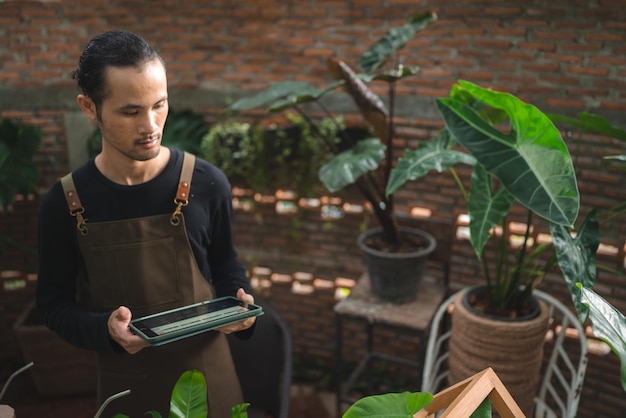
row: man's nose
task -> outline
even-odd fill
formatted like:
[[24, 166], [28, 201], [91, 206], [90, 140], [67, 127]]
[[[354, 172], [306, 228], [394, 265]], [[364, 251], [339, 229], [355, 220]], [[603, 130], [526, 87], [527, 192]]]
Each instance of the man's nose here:
[[148, 114], [142, 118], [140, 124], [139, 129], [139, 133], [143, 135], [148, 135], [153, 133], [158, 130], [157, 116], [151, 112], [148, 112]]

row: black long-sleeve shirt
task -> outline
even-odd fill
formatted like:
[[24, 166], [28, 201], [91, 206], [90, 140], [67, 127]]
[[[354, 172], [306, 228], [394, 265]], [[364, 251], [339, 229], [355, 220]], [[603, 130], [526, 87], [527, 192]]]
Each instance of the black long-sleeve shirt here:
[[[86, 312], [76, 302], [76, 278], [83, 262], [77, 240], [76, 219], [70, 215], [61, 185], [58, 181], [43, 197], [39, 211], [39, 260], [37, 290], [37, 304], [45, 324], [67, 341], [80, 347], [101, 351], [120, 350], [108, 336], [107, 322], [110, 313]], [[232, 217], [232, 204], [229, 183], [223, 173], [205, 160], [196, 159], [191, 185], [189, 203], [183, 210], [189, 241], [201, 273], [214, 287], [216, 296], [235, 295], [238, 288], [243, 287], [247, 293], [251, 293], [245, 270], [238, 260], [234, 246], [231, 227]], [[174, 200], [182, 164], [183, 152], [172, 149], [170, 160], [165, 168], [157, 177], [143, 184], [127, 186], [114, 183], [102, 175], [92, 159], [74, 172], [73, 177], [88, 223], [129, 219], [171, 213], [175, 209]]]

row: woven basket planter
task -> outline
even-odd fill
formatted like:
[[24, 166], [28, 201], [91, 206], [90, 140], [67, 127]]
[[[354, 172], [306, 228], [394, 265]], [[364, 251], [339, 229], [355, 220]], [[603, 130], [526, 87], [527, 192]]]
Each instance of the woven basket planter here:
[[544, 302], [540, 302], [540, 313], [530, 320], [514, 320], [496, 319], [478, 314], [463, 303], [463, 298], [468, 292], [464, 291], [454, 300], [454, 311], [452, 315], [452, 332], [450, 340], [448, 365], [450, 371], [448, 383], [452, 385], [488, 367], [492, 367], [527, 417], [531, 416], [534, 405], [534, 398], [540, 383], [540, 373], [543, 357], [543, 348], [548, 325], [548, 309]]

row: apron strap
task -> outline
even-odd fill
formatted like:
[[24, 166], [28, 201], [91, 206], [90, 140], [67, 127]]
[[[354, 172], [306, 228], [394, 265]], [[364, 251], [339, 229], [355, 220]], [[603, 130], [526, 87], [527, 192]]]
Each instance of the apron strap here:
[[[195, 156], [187, 152], [184, 152], [182, 167], [176, 195], [174, 199], [176, 207], [169, 221], [174, 225], [178, 225], [180, 221], [179, 215], [181, 214], [182, 207], [187, 206], [195, 162]], [[85, 223], [87, 219], [83, 218], [84, 208], [81, 203], [73, 180], [72, 173], [69, 173], [61, 178], [61, 184], [63, 188], [65, 197], [69, 208], [70, 215], [76, 217], [77, 221], [77, 227], [82, 235], [86, 235], [88, 231]]]
[[70, 215], [76, 217], [77, 223], [77, 228], [82, 235], [86, 235], [88, 231], [85, 223], [87, 219], [83, 218], [84, 208], [81, 203], [73, 180], [72, 173], [70, 173], [61, 178], [61, 183], [69, 210]]
[[170, 219], [171, 225], [177, 225], [181, 222], [179, 216], [181, 213], [182, 207], [187, 206], [195, 161], [195, 155], [184, 151], [183, 161], [176, 197], [174, 198], [174, 202], [177, 206]]

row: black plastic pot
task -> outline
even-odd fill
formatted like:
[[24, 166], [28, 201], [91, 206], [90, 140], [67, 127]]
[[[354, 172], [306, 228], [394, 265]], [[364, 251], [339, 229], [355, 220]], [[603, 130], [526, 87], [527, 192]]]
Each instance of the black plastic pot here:
[[414, 228], [400, 227], [401, 237], [410, 234], [418, 236], [424, 243], [421, 249], [413, 252], [403, 253], [390, 253], [376, 250], [364, 244], [371, 236], [382, 233], [382, 228], [377, 228], [369, 230], [360, 235], [358, 239], [358, 244], [364, 254], [364, 260], [371, 285], [372, 292], [381, 299], [393, 303], [404, 303], [412, 301], [417, 297], [419, 284], [424, 274], [428, 256], [436, 249], [436, 241], [434, 237], [423, 231]]

